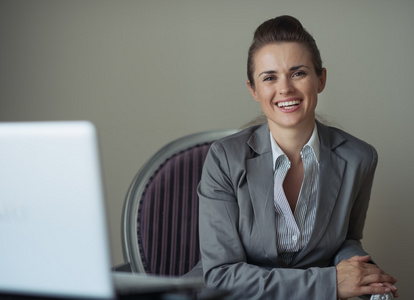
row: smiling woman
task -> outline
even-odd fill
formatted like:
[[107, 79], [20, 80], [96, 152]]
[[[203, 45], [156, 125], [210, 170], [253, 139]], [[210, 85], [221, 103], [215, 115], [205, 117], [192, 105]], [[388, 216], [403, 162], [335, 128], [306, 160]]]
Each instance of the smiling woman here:
[[[295, 42], [283, 42], [285, 43], [269, 44], [258, 50], [254, 57], [254, 69], [253, 76], [254, 84], [248, 81], [248, 87], [254, 99], [261, 104], [262, 109], [269, 121], [269, 125], [272, 133], [275, 133], [283, 128], [293, 128], [300, 129], [301, 137], [300, 143], [303, 145], [309, 138], [314, 126], [315, 120], [315, 110], [317, 103], [317, 94], [324, 90], [326, 79], [326, 70], [322, 68], [321, 75], [317, 76], [309, 51], [299, 43]], [[283, 141], [277, 139], [278, 135], [274, 134], [273, 137], [280, 146]]]
[[267, 120], [264, 124], [252, 126], [214, 143], [206, 158], [198, 191], [200, 202], [200, 245], [204, 278], [207, 286], [231, 290], [235, 299], [346, 299], [367, 294], [384, 294], [390, 292], [397, 296], [396, 280], [372, 262], [360, 244], [377, 162], [377, 152], [372, 146], [339, 129], [325, 126], [314, 119], [319, 94], [325, 89], [326, 73], [315, 41], [296, 18], [283, 16], [265, 22], [256, 30], [248, 57], [248, 87], [253, 98], [259, 102]]

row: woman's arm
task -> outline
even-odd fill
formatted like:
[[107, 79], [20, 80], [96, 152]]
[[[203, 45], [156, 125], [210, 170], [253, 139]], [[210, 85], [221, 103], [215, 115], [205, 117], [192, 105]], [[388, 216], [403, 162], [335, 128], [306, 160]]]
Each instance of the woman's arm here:
[[347, 238], [338, 251], [334, 259], [337, 271], [338, 298], [345, 299], [366, 294], [384, 294], [391, 291], [397, 296], [395, 285], [396, 280], [375, 265], [367, 254], [363, 249], [360, 241], [362, 237], [374, 176], [378, 158], [376, 150], [371, 146], [372, 159], [364, 180], [362, 184], [351, 211]]

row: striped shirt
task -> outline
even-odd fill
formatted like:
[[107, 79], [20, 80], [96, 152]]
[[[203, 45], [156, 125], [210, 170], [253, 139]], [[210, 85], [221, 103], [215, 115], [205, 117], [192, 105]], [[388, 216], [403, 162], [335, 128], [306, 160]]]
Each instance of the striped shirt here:
[[286, 197], [283, 188], [283, 182], [288, 171], [291, 165], [290, 161], [277, 144], [270, 133], [272, 149], [274, 172], [274, 200], [276, 220], [277, 244], [277, 248], [279, 255], [285, 263], [290, 264], [298, 252], [306, 246], [310, 238], [314, 225], [316, 209], [316, 198], [318, 185], [319, 171], [319, 139], [317, 129], [315, 125], [311, 138], [305, 145], [300, 153], [303, 163], [304, 171], [303, 180], [295, 209], [293, 214]]

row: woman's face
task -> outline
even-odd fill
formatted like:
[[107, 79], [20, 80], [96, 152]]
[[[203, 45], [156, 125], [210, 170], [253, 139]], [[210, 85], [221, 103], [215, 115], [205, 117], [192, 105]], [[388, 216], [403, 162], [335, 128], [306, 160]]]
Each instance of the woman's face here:
[[248, 87], [254, 99], [261, 104], [262, 110], [267, 117], [270, 129], [295, 128], [302, 129], [313, 128], [315, 120], [315, 110], [317, 103], [318, 93], [322, 92], [325, 86], [326, 78], [326, 71], [324, 68], [321, 76], [318, 76], [315, 71], [310, 54], [306, 47], [296, 42], [284, 42], [276, 44], [269, 44], [258, 50], [254, 56], [254, 86], [252, 86], [248, 80]]

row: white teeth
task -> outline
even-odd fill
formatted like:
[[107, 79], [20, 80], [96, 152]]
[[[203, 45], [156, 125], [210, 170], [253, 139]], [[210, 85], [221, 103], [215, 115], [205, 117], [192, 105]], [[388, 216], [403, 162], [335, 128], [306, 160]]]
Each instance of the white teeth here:
[[292, 106], [300, 104], [300, 100], [292, 100], [294, 101], [289, 101], [281, 102], [277, 103], [277, 106], [280, 107]]

